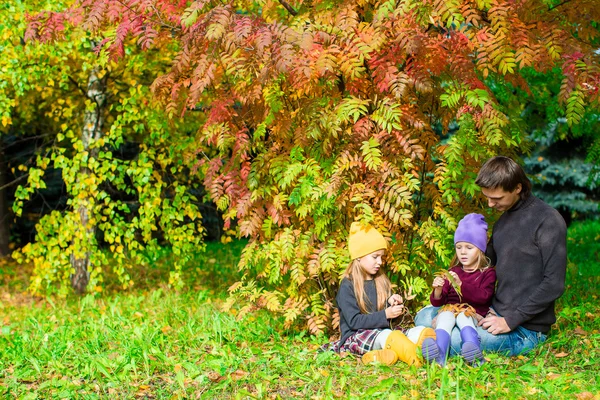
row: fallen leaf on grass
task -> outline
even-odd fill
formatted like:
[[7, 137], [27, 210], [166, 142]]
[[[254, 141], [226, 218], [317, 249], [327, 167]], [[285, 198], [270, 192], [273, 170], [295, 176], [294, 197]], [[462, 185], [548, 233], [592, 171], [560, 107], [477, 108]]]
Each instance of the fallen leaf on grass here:
[[555, 356], [557, 358], [563, 358], [569, 356], [569, 353], [563, 352], [559, 352], [561, 353], [556, 353]]
[[162, 327], [161, 330], [163, 334], [165, 334], [171, 330], [173, 329], [171, 327], [167, 325], [167, 326]]
[[225, 378], [218, 373], [214, 371], [210, 371], [207, 375], [208, 379], [215, 383], [220, 381], [224, 379]]
[[562, 376], [561, 374], [553, 373], [552, 372], [547, 374], [547, 379], [552, 380], [556, 379]]
[[578, 325], [573, 331], [574, 334], [586, 336], [589, 334], [585, 331], [579, 326]]
[[584, 392], [576, 394], [576, 398], [579, 400], [590, 400], [595, 399], [595, 397], [593, 393], [589, 392]]
[[230, 374], [231, 379], [235, 381], [245, 378], [248, 374], [248, 372], [241, 370], [238, 369]]

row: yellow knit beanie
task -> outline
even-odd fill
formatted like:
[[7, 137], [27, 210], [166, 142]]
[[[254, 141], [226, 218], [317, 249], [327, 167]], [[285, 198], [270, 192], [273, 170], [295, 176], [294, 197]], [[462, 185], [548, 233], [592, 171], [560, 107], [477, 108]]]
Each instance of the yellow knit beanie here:
[[358, 222], [353, 222], [350, 228], [348, 243], [349, 252], [352, 260], [364, 256], [381, 249], [387, 249], [387, 242], [381, 233], [371, 226], [369, 225], [364, 225]]

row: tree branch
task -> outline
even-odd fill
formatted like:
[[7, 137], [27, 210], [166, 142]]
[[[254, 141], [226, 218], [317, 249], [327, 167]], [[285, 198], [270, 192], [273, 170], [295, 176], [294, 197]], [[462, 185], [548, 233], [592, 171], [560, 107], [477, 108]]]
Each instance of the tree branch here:
[[279, 2], [291, 15], [296, 16], [298, 13], [291, 5], [284, 0], [278, 0]]
[[570, 0], [565, 0], [560, 3], [556, 5], [549, 8], [548, 11], [551, 11], [560, 7], [561, 7], [566, 4], [570, 2]]
[[27, 173], [6, 184], [2, 186], [0, 186], [0, 191], [1, 191], [15, 184], [28, 177], [29, 175], [29, 173]]
[[77, 89], [79, 89], [83, 94], [86, 98], [88, 98], [87, 93], [79, 84], [76, 80], [69, 75], [68, 77], [69, 81], [75, 85]]

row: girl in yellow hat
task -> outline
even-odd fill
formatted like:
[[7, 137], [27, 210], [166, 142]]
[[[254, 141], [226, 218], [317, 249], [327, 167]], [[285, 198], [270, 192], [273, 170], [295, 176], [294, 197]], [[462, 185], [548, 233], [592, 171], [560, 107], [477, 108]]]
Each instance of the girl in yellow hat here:
[[422, 365], [418, 355], [418, 348], [426, 338], [435, 339], [435, 332], [432, 328], [419, 327], [413, 328], [404, 333], [400, 330], [390, 329], [390, 321], [403, 313], [402, 298], [397, 294], [392, 294], [390, 281], [382, 268], [384, 255], [388, 245], [382, 234], [371, 226], [355, 222], [351, 225], [348, 243], [349, 252], [352, 260], [344, 273], [336, 299], [340, 316], [341, 339], [332, 346], [334, 351], [351, 353], [361, 355], [363, 363], [380, 362], [392, 366], [398, 359], [410, 365]]

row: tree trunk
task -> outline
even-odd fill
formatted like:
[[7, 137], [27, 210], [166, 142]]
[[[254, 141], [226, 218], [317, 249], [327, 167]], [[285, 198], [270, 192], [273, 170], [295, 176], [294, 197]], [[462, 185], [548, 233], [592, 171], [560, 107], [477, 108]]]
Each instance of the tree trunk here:
[[7, 189], [3, 186], [8, 182], [7, 175], [7, 165], [2, 147], [0, 150], [0, 257], [8, 256], [10, 252], [9, 245], [10, 223], [10, 216], [8, 206], [7, 195], [6, 197]]
[[[88, 151], [90, 159], [96, 157], [98, 152], [97, 148], [90, 149], [90, 144], [94, 141], [98, 140], [102, 135], [102, 126], [104, 121], [103, 114], [106, 98], [106, 77], [98, 78], [99, 68], [94, 68], [91, 72], [89, 77], [87, 89], [87, 97], [95, 103], [95, 108], [92, 110], [86, 109], [84, 116], [84, 122], [81, 139], [82, 139], [84, 151]], [[80, 294], [85, 292], [90, 276], [90, 249], [84, 248], [80, 258], [78, 254], [71, 254], [71, 262], [74, 272], [71, 276], [71, 283], [74, 290]], [[88, 245], [95, 234], [95, 226], [90, 223], [90, 216], [93, 199], [89, 196], [80, 201], [78, 209], [80, 228], [84, 233], [85, 240], [84, 247]], [[78, 180], [84, 180], [91, 172], [86, 168], [81, 168], [79, 173]]]

